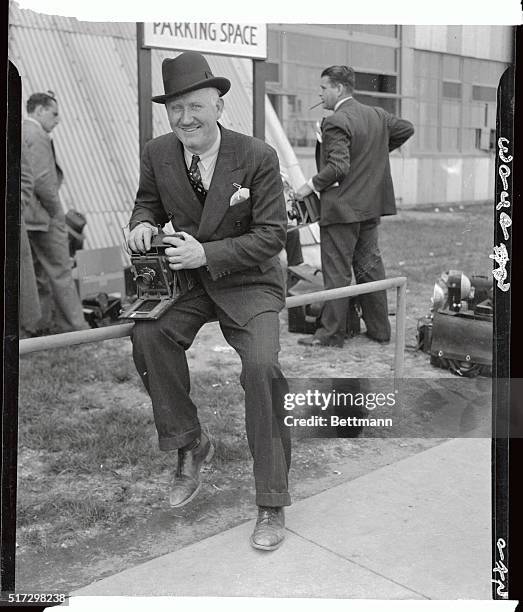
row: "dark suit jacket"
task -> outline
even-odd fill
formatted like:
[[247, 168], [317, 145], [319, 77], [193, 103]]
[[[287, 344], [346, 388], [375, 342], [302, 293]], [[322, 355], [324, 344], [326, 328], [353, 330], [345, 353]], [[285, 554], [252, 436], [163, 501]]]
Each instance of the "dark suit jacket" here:
[[[235, 321], [243, 326], [254, 315], [267, 311], [280, 311], [284, 304], [283, 276], [277, 255], [284, 246], [286, 237], [287, 217], [278, 160], [275, 150], [262, 141], [221, 127], [221, 144], [212, 180], [203, 209], [188, 180], [182, 145], [173, 133], [161, 136], [148, 142], [144, 148], [141, 162], [140, 181], [130, 225], [132, 230], [138, 222], [145, 221], [162, 226], [170, 220], [175, 230], [189, 233], [202, 243], [206, 254], [207, 266], [199, 268], [197, 272], [201, 283], [211, 299]], [[246, 201], [230, 206], [230, 198], [237, 190], [234, 183], [250, 190], [250, 197]]]
[[26, 199], [23, 213], [28, 230], [41, 231], [47, 231], [50, 217], [62, 215], [63, 211], [59, 196], [59, 189], [64, 175], [56, 162], [52, 141], [49, 135], [37, 122], [27, 119], [22, 122], [22, 131], [23, 145], [26, 152], [33, 179], [33, 190]]
[[[319, 158], [319, 172], [311, 179], [316, 189], [320, 192], [321, 212], [320, 225], [359, 222], [396, 213], [395, 200], [389, 162], [389, 152], [403, 144], [415, 131], [410, 122], [393, 116], [381, 108], [364, 105], [352, 98], [342, 103], [335, 112], [324, 120], [322, 127], [322, 141]], [[340, 186], [333, 186], [337, 181]]]

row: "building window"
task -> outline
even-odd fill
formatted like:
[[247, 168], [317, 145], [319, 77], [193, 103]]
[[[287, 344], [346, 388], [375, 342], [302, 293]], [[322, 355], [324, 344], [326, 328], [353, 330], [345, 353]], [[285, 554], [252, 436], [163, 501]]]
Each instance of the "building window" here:
[[479, 128], [475, 130], [475, 147], [482, 150], [489, 151], [494, 151], [496, 144], [496, 130], [487, 128]]
[[355, 74], [355, 98], [362, 104], [373, 106], [379, 106], [393, 114], [397, 114], [398, 102], [398, 97], [393, 94], [397, 93], [397, 75], [369, 73], [371, 72], [361, 72], [357, 71]]
[[388, 112], [392, 114], [397, 114], [397, 104], [398, 100], [395, 98], [391, 98], [377, 97], [356, 92], [355, 93], [355, 97], [360, 103], [371, 106], [378, 106], [382, 108]]
[[355, 80], [356, 90], [369, 91], [388, 93], [397, 93], [397, 75], [377, 74], [362, 72], [355, 72]]
[[322, 70], [331, 65], [351, 65], [356, 73], [356, 83], [355, 98], [365, 104], [380, 106], [393, 113], [397, 113], [399, 101], [399, 27], [394, 25], [319, 24], [315, 25], [295, 24], [272, 24], [267, 30], [275, 32], [269, 36], [269, 59], [280, 64], [280, 93], [285, 92], [287, 104], [283, 99], [280, 103], [281, 114], [280, 119], [292, 146], [314, 147], [316, 140], [316, 124], [325, 114], [319, 105], [320, 77]]
[[297, 114], [301, 113], [302, 107], [301, 99], [300, 99], [295, 95], [288, 95], [287, 98], [289, 107], [289, 111], [292, 113]]
[[460, 153], [475, 153], [491, 151], [491, 140], [496, 124], [496, 103], [497, 83], [506, 67], [505, 63], [492, 60], [483, 60], [442, 53], [427, 51], [415, 51], [414, 66], [414, 76], [416, 84], [418, 115], [413, 145], [419, 152], [456, 154]]
[[472, 85], [472, 99], [476, 101], [493, 102], [497, 102], [497, 89], [494, 87], [483, 86], [477, 85]]
[[446, 98], [452, 98], [461, 99], [462, 86], [461, 83], [455, 82], [443, 81], [442, 88], [442, 96]]

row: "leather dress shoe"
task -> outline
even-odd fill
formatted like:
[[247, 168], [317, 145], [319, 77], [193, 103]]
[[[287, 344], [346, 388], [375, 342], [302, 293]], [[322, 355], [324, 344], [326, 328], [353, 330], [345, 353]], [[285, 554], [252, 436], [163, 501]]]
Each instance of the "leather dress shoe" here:
[[285, 537], [285, 532], [284, 507], [273, 507], [259, 506], [258, 517], [253, 533], [250, 539], [251, 545], [257, 549], [270, 551], [275, 550], [281, 545]]
[[313, 347], [332, 347], [343, 348], [343, 340], [323, 340], [316, 338], [312, 336], [298, 339], [297, 343], [304, 346]]
[[199, 491], [201, 486], [200, 475], [200, 470], [203, 462], [209, 462], [214, 454], [214, 447], [206, 435], [202, 433], [199, 439], [187, 447], [178, 450], [178, 464], [174, 479], [174, 483], [170, 493], [170, 505], [173, 507], [181, 507], [192, 501]]

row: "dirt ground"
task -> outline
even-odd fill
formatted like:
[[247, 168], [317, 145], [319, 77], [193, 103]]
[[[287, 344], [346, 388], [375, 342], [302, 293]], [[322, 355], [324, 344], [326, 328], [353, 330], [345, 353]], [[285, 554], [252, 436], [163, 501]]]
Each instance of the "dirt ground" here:
[[[129, 509], [129, 524], [105, 528], [94, 527], [82, 530], [81, 539], [64, 537], [61, 542], [35, 547], [22, 539], [17, 551], [17, 580], [20, 589], [68, 591], [205, 538], [225, 529], [254, 518], [255, 511], [252, 476], [247, 462], [233, 461], [217, 466], [213, 464], [204, 468], [202, 492], [192, 504], [180, 509], [170, 509], [165, 500], [170, 476], [169, 470], [159, 474], [154, 493], [146, 503], [137, 493], [128, 500], [140, 506]], [[292, 496], [294, 501], [310, 496], [439, 443], [440, 439], [374, 439], [344, 440], [298, 440], [294, 442], [294, 456], [290, 476]], [[289, 377], [339, 377], [368, 375], [369, 367], [375, 376], [390, 377], [393, 358], [393, 344], [383, 346], [373, 343], [362, 336], [353, 339], [342, 349], [327, 348], [314, 350], [296, 345], [298, 335], [287, 333], [286, 315], [282, 313], [282, 367]], [[225, 386], [238, 370], [238, 358], [224, 341], [217, 324], [211, 323], [205, 326], [189, 353], [189, 362], [195, 379], [199, 372], [220, 372]], [[426, 354], [406, 350], [406, 368], [411, 376], [450, 376], [450, 374], [431, 368]], [[106, 477], [107, 495], [111, 496], [115, 489], [127, 481], [140, 488], [132, 473], [119, 470], [117, 478]], [[124, 401], [149, 403], [143, 391], [137, 393], [136, 385], [122, 384], [118, 391]], [[21, 480], [32, 476], [38, 468], [31, 453], [21, 453], [19, 475]], [[130, 342], [118, 339], [119, 351], [130, 353]], [[76, 484], [79, 488], [92, 486], [92, 482], [80, 475]], [[103, 388], [91, 388], [93, 393], [103, 395]], [[141, 483], [150, 489], [152, 483]]]

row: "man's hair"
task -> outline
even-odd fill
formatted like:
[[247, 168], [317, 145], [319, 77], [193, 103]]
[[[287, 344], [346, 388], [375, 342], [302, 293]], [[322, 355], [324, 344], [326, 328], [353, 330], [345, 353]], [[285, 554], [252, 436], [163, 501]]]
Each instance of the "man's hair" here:
[[335, 65], [327, 68], [321, 73], [321, 77], [328, 77], [332, 85], [340, 84], [350, 91], [354, 90], [355, 84], [355, 73], [353, 68], [343, 65], [341, 66]]
[[47, 93], [39, 92], [31, 94], [27, 101], [26, 105], [26, 109], [28, 113], [33, 113], [38, 106], [49, 107], [54, 101], [56, 104], [56, 100], [54, 92], [48, 91]]
[[221, 92], [215, 87], [198, 87], [197, 89], [191, 90], [191, 91], [173, 95], [169, 97], [165, 100], [165, 104], [166, 103], [181, 97], [190, 93], [204, 89], [207, 89], [212, 90], [215, 95], [217, 99], [221, 97]]

